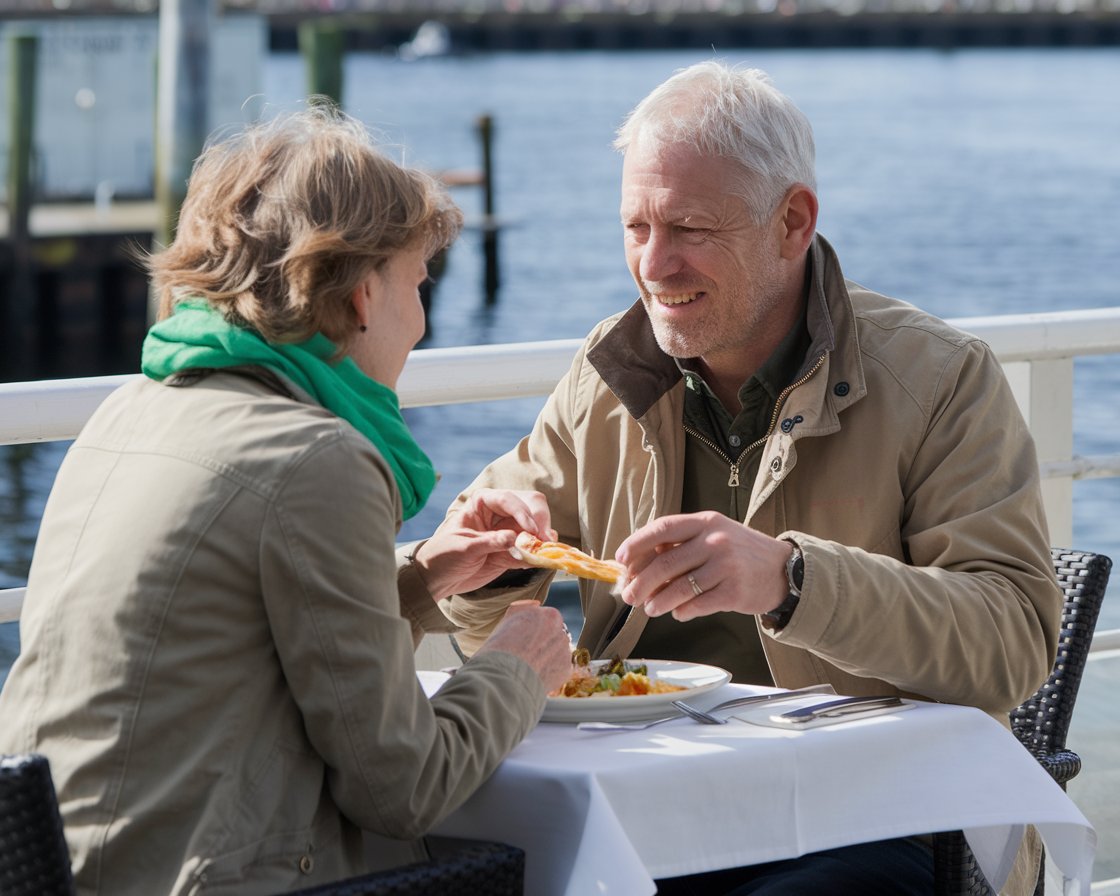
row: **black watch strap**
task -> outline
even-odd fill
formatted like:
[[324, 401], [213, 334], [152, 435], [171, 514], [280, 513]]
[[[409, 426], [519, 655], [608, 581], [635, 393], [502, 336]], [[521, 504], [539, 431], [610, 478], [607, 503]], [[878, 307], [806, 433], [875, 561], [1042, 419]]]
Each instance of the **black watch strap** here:
[[779, 631], [785, 628], [799, 604], [804, 577], [804, 560], [800, 549], [794, 544], [792, 553], [786, 565], [786, 569], [789, 592], [781, 604], [773, 610], [763, 614], [763, 618], [771, 629]]
[[789, 593], [780, 605], [773, 610], [763, 614], [763, 619], [767, 621], [771, 629], [779, 631], [787, 626], [800, 601], [800, 594]]

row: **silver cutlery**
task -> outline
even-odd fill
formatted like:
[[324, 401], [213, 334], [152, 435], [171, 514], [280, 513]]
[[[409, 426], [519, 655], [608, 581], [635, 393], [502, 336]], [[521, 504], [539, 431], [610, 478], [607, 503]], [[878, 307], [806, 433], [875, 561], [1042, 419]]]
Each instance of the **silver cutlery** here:
[[[722, 724], [727, 720], [711, 715], [717, 711], [756, 704], [771, 703], [794, 699], [814, 694], [835, 694], [834, 688], [828, 684], [819, 684], [793, 690], [734, 698], [716, 705], [706, 712], [679, 701], [672, 701], [682, 712], [705, 724]], [[679, 714], [660, 718], [630, 723], [598, 722], [582, 722], [576, 727], [580, 730], [606, 731], [611, 730], [640, 730], [683, 717]]]
[[672, 705], [689, 717], [703, 724], [715, 724], [719, 725], [726, 724], [727, 720], [723, 718], [715, 716], [710, 713], [691, 706], [679, 700], [673, 700]]
[[869, 697], [849, 697], [792, 710], [771, 716], [772, 721], [789, 724], [794, 726], [807, 724], [820, 719], [836, 718], [840, 719], [846, 716], [871, 715], [907, 706], [898, 696], [871, 696]]

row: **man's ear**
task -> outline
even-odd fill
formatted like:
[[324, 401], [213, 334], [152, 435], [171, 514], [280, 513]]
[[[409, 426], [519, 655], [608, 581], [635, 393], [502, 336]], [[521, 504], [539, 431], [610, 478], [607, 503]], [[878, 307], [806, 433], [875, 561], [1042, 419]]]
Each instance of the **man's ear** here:
[[807, 250], [814, 236], [818, 211], [818, 201], [814, 192], [805, 185], [797, 184], [790, 188], [781, 205], [781, 225], [782, 257], [788, 259], [800, 258]]

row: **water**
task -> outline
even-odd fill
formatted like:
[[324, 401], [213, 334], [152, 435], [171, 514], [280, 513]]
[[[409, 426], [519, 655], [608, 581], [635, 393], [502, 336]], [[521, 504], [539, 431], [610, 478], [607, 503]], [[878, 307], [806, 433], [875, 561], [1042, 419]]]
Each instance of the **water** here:
[[[835, 244], [848, 276], [948, 317], [1119, 305], [1120, 209], [1120, 55], [1103, 48], [956, 51], [894, 50], [764, 51], [726, 54], [726, 59], [762, 67], [804, 108], [817, 130], [821, 231]], [[344, 106], [378, 129], [404, 160], [436, 169], [479, 166], [475, 122], [482, 113], [495, 115], [496, 196], [499, 216], [508, 223], [501, 236], [501, 292], [492, 308], [484, 303], [478, 233], [469, 230], [454, 248], [435, 300], [429, 346], [580, 337], [595, 321], [629, 304], [635, 293], [622, 259], [617, 211], [620, 161], [609, 145], [614, 129], [635, 101], [674, 70], [705, 55], [684, 51], [639, 53], [501, 54], [407, 63], [376, 54], [351, 54], [346, 62]], [[490, 457], [512, 445], [531, 423], [541, 401], [536, 400], [412, 410], [408, 419], [443, 473], [428, 509], [405, 526], [403, 539], [429, 533], [454, 495]], [[63, 446], [8, 449], [0, 489], [0, 587], [24, 581], [38, 516]], [[1109, 358], [1078, 362], [1076, 451], [1087, 455], [1115, 450], [1118, 434], [1112, 407], [1119, 374]], [[1077, 485], [1076, 543], [1120, 556], [1120, 538], [1110, 514], [1120, 483], [1098, 481]], [[270, 109], [292, 107], [303, 91], [303, 62], [296, 54], [276, 54], [265, 65], [264, 99]], [[470, 218], [480, 214], [480, 191], [464, 187], [455, 193]]]

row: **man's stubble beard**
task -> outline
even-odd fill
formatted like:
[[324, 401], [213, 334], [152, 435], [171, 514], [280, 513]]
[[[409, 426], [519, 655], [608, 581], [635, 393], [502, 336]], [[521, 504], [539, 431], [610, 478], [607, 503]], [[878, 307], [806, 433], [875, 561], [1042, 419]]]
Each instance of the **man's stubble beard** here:
[[[680, 359], [701, 358], [723, 351], [735, 349], [751, 339], [751, 334], [757, 333], [780, 300], [771, 295], [753, 301], [743, 292], [731, 297], [723, 297], [730, 300], [727, 313], [719, 316], [706, 315], [693, 326], [679, 327], [650, 316], [652, 329], [658, 346], [669, 356]], [[644, 293], [644, 299], [647, 304], [656, 302]], [[705, 297], [702, 301], [717, 301]]]

